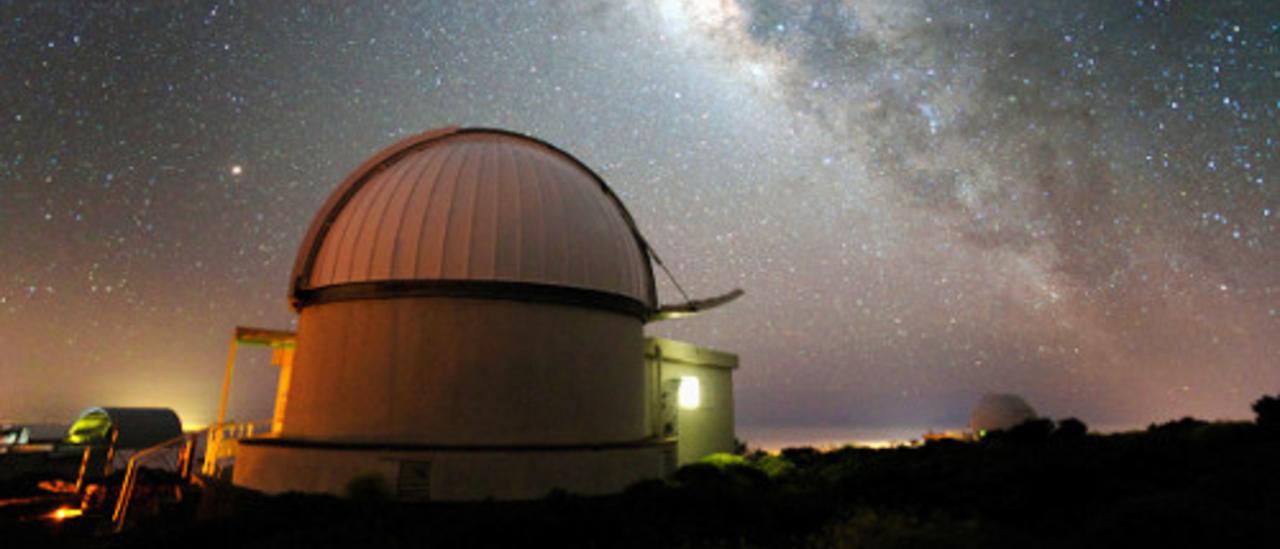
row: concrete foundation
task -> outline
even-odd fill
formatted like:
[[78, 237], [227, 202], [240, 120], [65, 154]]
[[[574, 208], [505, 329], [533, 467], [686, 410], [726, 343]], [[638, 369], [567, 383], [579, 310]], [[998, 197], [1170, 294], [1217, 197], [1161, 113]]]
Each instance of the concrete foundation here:
[[674, 441], [596, 447], [484, 448], [341, 446], [266, 439], [241, 440], [233, 474], [233, 484], [274, 494], [294, 491], [348, 496], [353, 482], [380, 485], [387, 493], [400, 500], [464, 501], [485, 499], [514, 500], [542, 498], [555, 489], [586, 495], [616, 493], [641, 480], [664, 477], [675, 469], [676, 451]]

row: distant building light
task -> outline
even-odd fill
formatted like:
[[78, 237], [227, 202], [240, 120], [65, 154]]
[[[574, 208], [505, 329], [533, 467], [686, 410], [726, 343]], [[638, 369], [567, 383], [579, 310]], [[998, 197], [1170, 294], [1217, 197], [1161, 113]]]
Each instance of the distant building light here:
[[678, 406], [682, 409], [696, 409], [700, 406], [701, 398], [700, 382], [698, 378], [694, 376], [682, 376], [680, 379], [680, 385], [678, 391]]

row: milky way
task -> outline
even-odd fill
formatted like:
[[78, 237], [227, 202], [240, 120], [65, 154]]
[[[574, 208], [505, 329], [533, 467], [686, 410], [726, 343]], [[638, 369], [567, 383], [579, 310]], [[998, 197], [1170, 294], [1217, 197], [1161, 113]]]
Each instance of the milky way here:
[[[647, 237], [690, 293], [706, 296], [742, 286], [746, 298], [698, 318], [653, 325], [651, 331], [737, 352], [739, 421], [754, 424], [957, 425], [984, 391], [1018, 392], [1044, 413], [1119, 426], [1182, 416], [1243, 417], [1259, 394], [1280, 392], [1280, 122], [1280, 5], [1271, 2], [721, 1], [654, 1], [318, 5], [287, 3], [107, 4], [0, 2], [0, 284], [0, 417], [57, 420], [93, 404], [169, 405], [193, 423], [211, 419], [230, 331], [236, 324], [288, 328], [287, 278], [302, 232], [329, 191], [363, 159], [405, 135], [448, 124], [502, 127], [539, 136], [571, 152], [598, 171], [626, 202]], [[240, 367], [232, 412], [245, 417], [269, 416], [274, 371], [250, 352]], [[664, 283], [666, 302], [680, 296]]]

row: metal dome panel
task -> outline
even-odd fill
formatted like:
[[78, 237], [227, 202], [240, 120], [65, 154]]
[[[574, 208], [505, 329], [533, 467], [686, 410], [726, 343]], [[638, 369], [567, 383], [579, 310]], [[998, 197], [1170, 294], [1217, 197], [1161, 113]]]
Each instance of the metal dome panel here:
[[337, 188], [314, 221], [297, 259], [291, 293], [295, 306], [302, 306], [299, 294], [330, 287], [384, 281], [510, 282], [587, 290], [631, 298], [650, 310], [656, 308], [656, 295], [646, 245], [622, 204], [597, 175], [566, 153], [535, 139], [498, 130], [446, 129], [409, 138], [373, 157]]

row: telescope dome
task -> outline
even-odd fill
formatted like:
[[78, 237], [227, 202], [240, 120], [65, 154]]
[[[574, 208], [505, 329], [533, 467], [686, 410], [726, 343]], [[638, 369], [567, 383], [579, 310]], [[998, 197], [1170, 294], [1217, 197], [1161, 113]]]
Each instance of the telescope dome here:
[[534, 138], [501, 130], [447, 128], [410, 137], [373, 156], [336, 189], [314, 219], [297, 257], [289, 295], [295, 308], [336, 300], [438, 295], [520, 299], [597, 305], [644, 315], [658, 306], [647, 246], [624, 206], [598, 175], [564, 151]]

